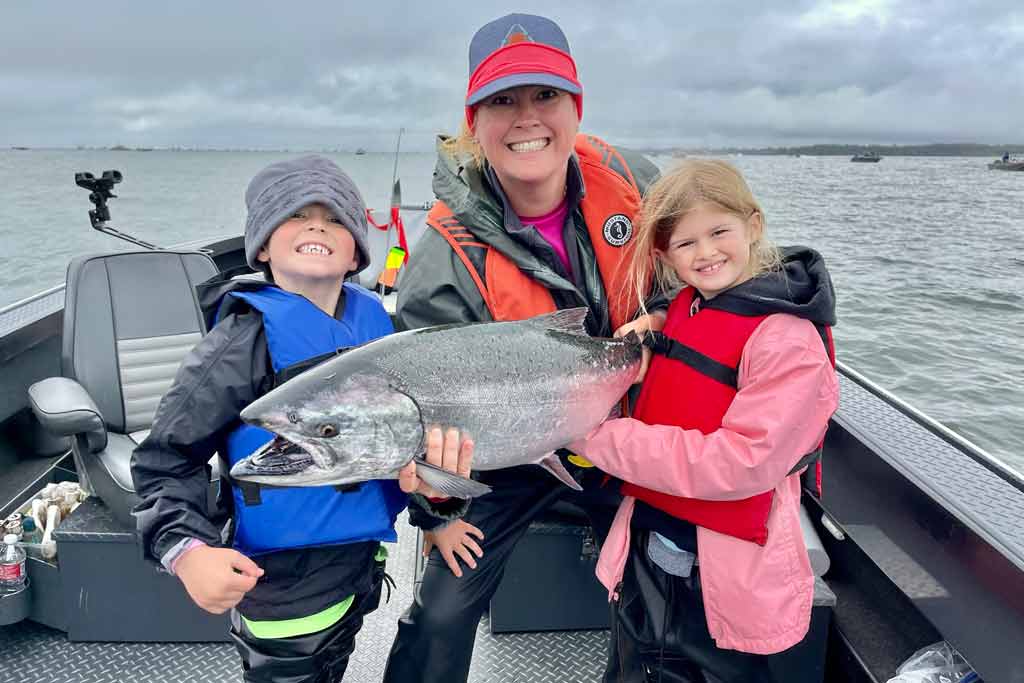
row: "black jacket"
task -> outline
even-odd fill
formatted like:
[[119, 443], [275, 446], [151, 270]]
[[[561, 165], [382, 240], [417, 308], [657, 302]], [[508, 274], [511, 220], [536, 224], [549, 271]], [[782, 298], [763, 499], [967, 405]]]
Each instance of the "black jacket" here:
[[836, 301], [834, 288], [822, 256], [811, 248], [800, 246], [780, 247], [782, 269], [746, 281], [718, 295], [708, 302], [701, 301], [703, 306], [751, 316], [778, 313], [786, 313], [809, 321], [820, 327], [836, 325]]

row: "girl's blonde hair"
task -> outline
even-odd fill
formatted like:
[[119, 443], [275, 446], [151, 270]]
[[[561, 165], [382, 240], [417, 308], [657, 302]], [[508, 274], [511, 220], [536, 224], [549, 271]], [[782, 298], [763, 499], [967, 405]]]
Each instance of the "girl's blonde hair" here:
[[739, 171], [729, 163], [717, 160], [686, 160], [665, 174], [649, 188], [642, 202], [630, 272], [630, 277], [644, 313], [643, 301], [648, 294], [653, 280], [657, 290], [671, 292], [683, 285], [674, 271], [657, 258], [655, 250], [666, 252], [672, 233], [683, 216], [704, 204], [711, 204], [717, 209], [734, 215], [745, 221], [755, 214], [759, 214], [762, 228], [760, 234], [751, 244], [751, 265], [755, 276], [781, 268], [780, 252], [765, 238], [766, 222], [764, 213]]

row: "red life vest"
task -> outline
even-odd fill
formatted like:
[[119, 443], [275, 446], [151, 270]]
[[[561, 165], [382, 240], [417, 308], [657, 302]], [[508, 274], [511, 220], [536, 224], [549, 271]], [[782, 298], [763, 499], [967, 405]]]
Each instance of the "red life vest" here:
[[[593, 136], [579, 134], [576, 139], [575, 148], [586, 190], [580, 206], [589, 233], [609, 305], [610, 318], [614, 329], [630, 321], [639, 307], [634, 289], [628, 280], [628, 266], [635, 243], [633, 225], [641, 200], [639, 189], [625, 160], [613, 147]], [[556, 306], [549, 290], [522, 272], [514, 262], [498, 250], [482, 242], [463, 226], [443, 202], [437, 201], [428, 213], [427, 224], [443, 236], [468, 269], [493, 319], [498, 321], [519, 320], [555, 311]], [[467, 252], [468, 248], [484, 250], [482, 274]], [[623, 169], [622, 174], [614, 169], [613, 164]]]
[[[709, 434], [718, 429], [737, 392], [735, 373], [749, 337], [768, 315], [745, 316], [705, 306], [691, 317], [690, 309], [694, 302], [694, 288], [687, 288], [680, 293], [670, 307], [662, 334], [684, 345], [690, 358], [684, 362], [655, 353], [634, 410], [634, 417], [648, 424], [673, 425]], [[767, 522], [774, 494], [772, 490], [742, 500], [714, 501], [670, 495], [625, 482], [621, 491], [675, 517], [718, 532], [763, 545], [767, 542]]]

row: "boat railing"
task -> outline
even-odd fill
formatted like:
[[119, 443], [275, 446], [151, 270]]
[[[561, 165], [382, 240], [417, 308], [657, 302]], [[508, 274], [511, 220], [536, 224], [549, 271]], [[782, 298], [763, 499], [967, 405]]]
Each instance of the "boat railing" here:
[[1024, 494], [1024, 475], [1016, 471], [1001, 459], [949, 428], [885, 389], [841, 361], [836, 361], [836, 368], [844, 375], [901, 412], [932, 433], [954, 446], [960, 451], [1020, 491]]
[[[64, 304], [63, 293], [66, 284], [62, 282], [17, 301], [0, 307], [0, 337], [45, 317], [62, 309]], [[187, 250], [206, 251], [205, 247], [221, 240], [237, 237], [239, 235], [226, 235], [218, 238], [203, 238], [180, 243], [171, 246], [170, 250]]]
[[33, 303], [50, 296], [55, 293], [64, 289], [64, 283], [60, 283], [49, 288], [36, 293], [18, 301], [12, 303], [0, 308], [0, 317], [14, 310], [29, 306]]

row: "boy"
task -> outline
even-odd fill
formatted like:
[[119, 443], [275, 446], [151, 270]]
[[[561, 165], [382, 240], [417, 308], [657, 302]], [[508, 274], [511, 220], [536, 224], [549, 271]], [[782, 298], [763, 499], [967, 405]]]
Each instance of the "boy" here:
[[[135, 513], [146, 553], [180, 578], [191, 598], [202, 608], [216, 614], [232, 609], [232, 635], [241, 656], [246, 681], [339, 680], [343, 674], [364, 616], [378, 606], [384, 572], [382, 541], [395, 541], [394, 520], [407, 503], [407, 492], [434, 517], [453, 520], [465, 510], [463, 500], [440, 501], [416, 476], [414, 463], [402, 470], [400, 481], [370, 481], [354, 487], [264, 488], [232, 482], [220, 501], [232, 518], [224, 534], [207, 510], [207, 461], [217, 451], [224, 470], [271, 439], [270, 432], [239, 422], [241, 409], [324, 354], [392, 333], [391, 322], [376, 296], [344, 279], [368, 266], [366, 208], [352, 180], [328, 159], [314, 155], [272, 164], [255, 175], [246, 192], [245, 258], [251, 267], [264, 271], [267, 281], [227, 280], [207, 282], [201, 295], [210, 331], [184, 361], [157, 412], [152, 430], [132, 455], [132, 476], [141, 502]], [[473, 444], [467, 439], [460, 447], [458, 432], [433, 430], [428, 437], [428, 460], [467, 477]]]

